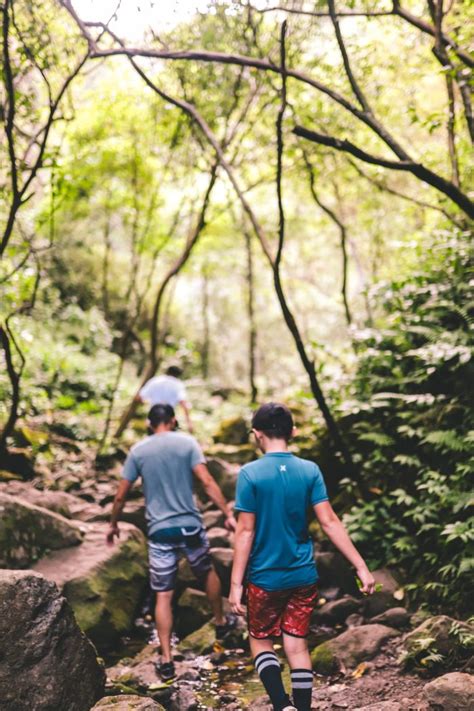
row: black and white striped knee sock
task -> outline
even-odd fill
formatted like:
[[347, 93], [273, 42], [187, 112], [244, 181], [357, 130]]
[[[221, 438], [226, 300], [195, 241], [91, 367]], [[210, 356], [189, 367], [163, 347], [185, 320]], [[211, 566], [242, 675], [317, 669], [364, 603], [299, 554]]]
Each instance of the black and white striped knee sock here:
[[311, 698], [313, 682], [313, 674], [311, 670], [305, 669], [293, 669], [291, 672], [292, 694], [294, 704], [299, 711], [311, 711]]
[[254, 662], [257, 672], [274, 707], [275, 711], [280, 711], [290, 704], [289, 696], [286, 693], [283, 684], [280, 663], [275, 652], [261, 652], [255, 657]]

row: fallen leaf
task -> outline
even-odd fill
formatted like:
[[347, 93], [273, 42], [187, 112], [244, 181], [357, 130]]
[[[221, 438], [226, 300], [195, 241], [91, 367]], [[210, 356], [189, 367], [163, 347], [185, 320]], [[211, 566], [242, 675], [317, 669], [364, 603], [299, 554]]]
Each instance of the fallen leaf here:
[[369, 670], [370, 666], [365, 662], [361, 662], [356, 668], [353, 672], [351, 676], [356, 679], [361, 677]]
[[397, 600], [400, 601], [404, 599], [405, 595], [405, 590], [402, 588], [400, 588], [393, 593], [393, 597]]

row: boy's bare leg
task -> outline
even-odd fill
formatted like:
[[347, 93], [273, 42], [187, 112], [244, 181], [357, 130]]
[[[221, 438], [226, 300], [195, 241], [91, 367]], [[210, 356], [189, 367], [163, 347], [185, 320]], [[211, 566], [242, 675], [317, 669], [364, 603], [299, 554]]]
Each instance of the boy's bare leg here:
[[251, 650], [257, 672], [273, 705], [274, 711], [280, 711], [290, 705], [290, 700], [284, 688], [279, 660], [274, 650], [272, 641], [269, 639], [256, 639], [250, 635], [249, 637]]
[[205, 590], [215, 618], [216, 625], [224, 625], [226, 621], [223, 614], [222, 593], [221, 582], [215, 570], [212, 567], [207, 576], [205, 584]]
[[299, 711], [310, 711], [311, 707], [311, 698], [313, 682], [312, 664], [306, 639], [292, 636], [283, 633], [283, 646], [291, 671], [292, 691], [293, 703]]
[[160, 641], [162, 659], [163, 663], [172, 661], [171, 650], [171, 635], [173, 622], [172, 607], [172, 599], [174, 591], [156, 592], [155, 618], [157, 631]]

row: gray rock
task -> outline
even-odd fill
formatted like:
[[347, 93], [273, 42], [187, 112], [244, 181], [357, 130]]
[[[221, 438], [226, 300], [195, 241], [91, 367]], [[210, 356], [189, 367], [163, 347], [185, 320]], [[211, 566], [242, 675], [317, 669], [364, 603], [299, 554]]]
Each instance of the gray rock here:
[[401, 607], [396, 607], [389, 609], [377, 616], [371, 618], [370, 622], [373, 623], [383, 624], [395, 628], [402, 628], [408, 626], [410, 622], [410, 616], [407, 610]]
[[377, 624], [370, 624], [351, 628], [340, 635], [316, 647], [311, 654], [313, 668], [320, 674], [330, 674], [342, 666], [352, 668], [362, 661], [373, 658], [388, 640], [400, 634], [397, 630]]
[[71, 609], [66, 601], [59, 593], [57, 587], [42, 576], [31, 571], [0, 570], [0, 640], [9, 642], [2, 645], [0, 657], [0, 695], [2, 711], [18, 711], [26, 709], [50, 711], [62, 709], [69, 711], [87, 711], [103, 694], [105, 675], [97, 661], [95, 649], [78, 627]]
[[210, 510], [204, 512], [202, 516], [204, 526], [207, 530], [215, 527], [222, 527], [225, 521], [225, 517], [223, 513], [219, 510]]
[[79, 544], [83, 537], [83, 532], [79, 526], [59, 514], [37, 506], [19, 498], [0, 492], [0, 568], [25, 568], [50, 550], [55, 550]]
[[348, 628], [357, 627], [363, 625], [365, 621], [363, 616], [359, 614], [355, 613], [350, 615], [346, 618], [345, 623], [346, 624]]
[[406, 707], [402, 706], [399, 702], [391, 700], [377, 702], [366, 706], [361, 707], [357, 707], [354, 711], [406, 711]]
[[459, 672], [453, 672], [444, 675], [427, 684], [424, 688], [423, 693], [431, 708], [446, 711], [467, 711], [474, 708], [474, 677], [470, 674]]
[[222, 527], [213, 527], [207, 531], [207, 533], [211, 547], [222, 547], [227, 548], [231, 547], [230, 535], [230, 531]]
[[181, 687], [173, 695], [171, 699], [170, 711], [196, 711], [199, 707], [199, 701], [194, 691], [190, 689]]
[[110, 711], [164, 711], [164, 707], [152, 699], [146, 697], [133, 695], [122, 695], [118, 696], [109, 696], [102, 699], [95, 705], [91, 711], [99, 710]]
[[376, 583], [383, 585], [382, 590], [364, 598], [365, 602], [364, 607], [364, 612], [365, 616], [370, 618], [392, 608], [397, 604], [397, 600], [394, 596], [401, 588], [401, 584], [390, 570], [386, 568], [382, 568], [373, 572]]
[[344, 596], [343, 598], [325, 604], [321, 607], [315, 610], [312, 621], [332, 624], [343, 623], [349, 615], [360, 611], [363, 602], [351, 596]]
[[38, 562], [33, 568], [48, 579], [56, 583], [74, 610], [77, 621], [83, 631], [102, 649], [112, 644], [131, 627], [135, 611], [148, 576], [146, 542], [143, 533], [130, 524], [120, 523], [120, 537], [112, 546], [108, 546], [105, 539], [108, 528], [106, 524], [95, 524], [83, 524], [86, 528], [86, 534], [82, 545], [52, 553]]

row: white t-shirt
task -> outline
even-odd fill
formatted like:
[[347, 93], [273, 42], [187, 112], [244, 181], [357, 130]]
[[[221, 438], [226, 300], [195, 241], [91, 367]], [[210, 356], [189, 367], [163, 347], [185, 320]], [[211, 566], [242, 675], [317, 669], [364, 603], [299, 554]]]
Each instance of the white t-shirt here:
[[144, 385], [139, 394], [142, 399], [149, 402], [151, 406], [158, 404], [168, 404], [175, 408], [178, 403], [186, 399], [186, 392], [184, 384], [178, 378], [168, 375], [160, 375], [152, 378]]

